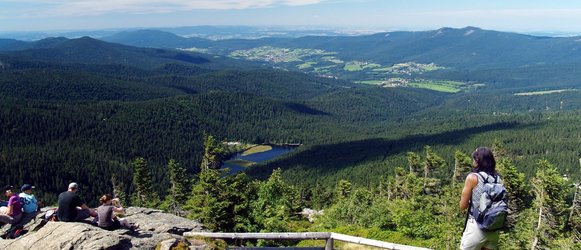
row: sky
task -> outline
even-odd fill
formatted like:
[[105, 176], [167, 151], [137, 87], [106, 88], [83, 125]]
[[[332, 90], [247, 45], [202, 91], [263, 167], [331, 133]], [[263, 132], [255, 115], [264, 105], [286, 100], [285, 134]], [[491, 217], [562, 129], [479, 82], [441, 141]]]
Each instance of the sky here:
[[581, 32], [581, 1], [575, 0], [544, 1], [534, 0], [345, 0], [193, 0], [186, 1], [178, 0], [0, 0], [0, 32], [88, 30], [145, 27], [169, 27], [211, 25], [289, 26], [302, 26], [364, 28], [382, 29], [387, 31], [396, 30], [427, 30], [448, 27], [457, 28], [471, 26], [494, 30], [520, 32]]

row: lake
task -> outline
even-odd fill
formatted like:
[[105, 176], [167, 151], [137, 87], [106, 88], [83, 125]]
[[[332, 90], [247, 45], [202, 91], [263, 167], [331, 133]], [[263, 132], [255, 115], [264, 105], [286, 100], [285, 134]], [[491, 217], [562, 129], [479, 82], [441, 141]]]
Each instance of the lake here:
[[227, 160], [222, 166], [222, 168], [230, 168], [230, 174], [232, 174], [245, 170], [247, 166], [263, 162], [274, 159], [295, 149], [297, 147], [285, 146], [280, 146], [270, 145], [272, 149], [264, 152], [260, 152], [247, 155], [243, 155], [243, 152], [239, 152]]

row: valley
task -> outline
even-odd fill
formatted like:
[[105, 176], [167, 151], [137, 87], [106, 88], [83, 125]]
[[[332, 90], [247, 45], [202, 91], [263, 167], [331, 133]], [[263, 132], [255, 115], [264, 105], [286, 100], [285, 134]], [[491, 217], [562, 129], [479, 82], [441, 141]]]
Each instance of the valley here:
[[[459, 29], [446, 28], [419, 32], [396, 32], [351, 36], [310, 36], [215, 40], [181, 36], [158, 30], [126, 31], [106, 37], [51, 38], [35, 41], [0, 40], [0, 158], [3, 183], [35, 183], [38, 197], [50, 204], [56, 203], [56, 195], [72, 180], [84, 186], [82, 195], [95, 206], [96, 196], [117, 190], [127, 195], [125, 202], [169, 210], [177, 206], [215, 231], [333, 230], [407, 244], [437, 248], [456, 247], [463, 216], [456, 208], [463, 178], [469, 171], [470, 153], [478, 146], [493, 147], [501, 169], [517, 198], [521, 229], [535, 217], [534, 191], [542, 181], [556, 191], [559, 221], [566, 221], [564, 204], [571, 205], [573, 184], [580, 180], [581, 102], [580, 66], [576, 38], [545, 38], [466, 27]], [[147, 169], [155, 195], [140, 201], [137, 168]], [[316, 224], [299, 218], [300, 208], [325, 209], [326, 213]], [[519, 241], [503, 241], [507, 248], [517, 249], [529, 243], [529, 239], [512, 229], [503, 235]], [[188, 191], [176, 206], [178, 186]], [[555, 239], [568, 240], [568, 231], [558, 231]], [[301, 145], [291, 148], [272, 145]], [[187, 179], [178, 185], [178, 176]]]

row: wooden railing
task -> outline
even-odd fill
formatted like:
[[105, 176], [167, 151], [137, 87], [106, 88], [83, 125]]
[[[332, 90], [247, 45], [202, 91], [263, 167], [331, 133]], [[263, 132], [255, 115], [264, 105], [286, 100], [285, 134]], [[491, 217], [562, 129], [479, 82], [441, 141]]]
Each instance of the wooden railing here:
[[188, 232], [184, 233], [184, 237], [201, 237], [221, 239], [253, 239], [276, 240], [326, 240], [325, 250], [332, 250], [333, 248], [334, 240], [381, 248], [385, 249], [400, 250], [427, 250], [427, 248], [423, 248], [392, 243], [352, 236], [341, 234], [326, 232], [314, 232], [292, 233], [221, 233], [199, 232]]

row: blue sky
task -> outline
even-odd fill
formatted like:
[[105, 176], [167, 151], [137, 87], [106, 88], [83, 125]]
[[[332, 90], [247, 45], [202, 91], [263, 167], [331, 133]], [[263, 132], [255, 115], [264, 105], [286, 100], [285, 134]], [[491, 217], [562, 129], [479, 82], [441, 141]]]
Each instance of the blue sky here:
[[388, 30], [426, 30], [444, 27], [456, 27], [475, 26], [487, 29], [521, 32], [581, 32], [581, 1], [563, 0], [558, 1], [518, 0], [472, 0], [468, 1], [436, 0], [268, 0], [192, 0], [188, 1], [176, 0], [0, 0], [0, 32], [23, 31], [55, 31], [89, 29], [142, 27], [167, 27], [205, 25], [318, 26], [383, 29]]

